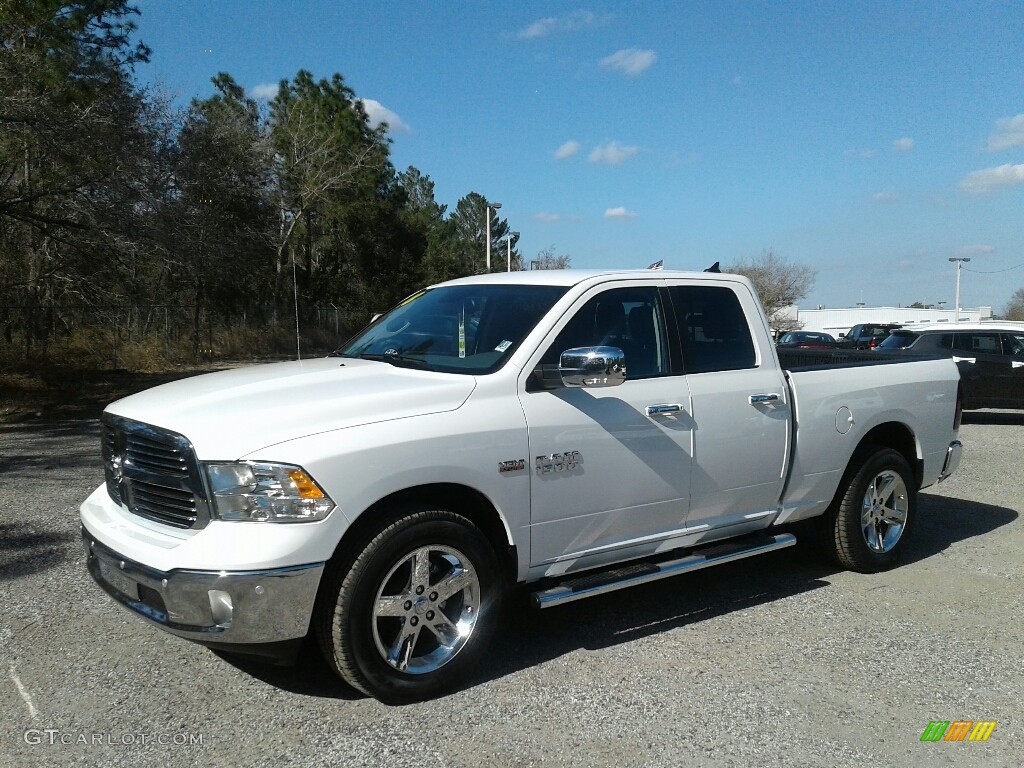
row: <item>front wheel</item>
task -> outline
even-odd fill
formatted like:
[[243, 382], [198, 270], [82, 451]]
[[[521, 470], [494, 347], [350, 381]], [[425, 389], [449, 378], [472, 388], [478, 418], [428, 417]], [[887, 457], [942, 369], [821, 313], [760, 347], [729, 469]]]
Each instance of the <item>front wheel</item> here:
[[419, 510], [402, 517], [379, 532], [329, 581], [317, 612], [317, 636], [325, 656], [342, 678], [356, 689], [389, 703], [411, 702], [435, 695], [461, 681], [476, 664], [498, 617], [502, 589], [495, 555], [485, 536], [472, 522], [457, 514], [441, 510]]
[[841, 566], [850, 570], [868, 573], [889, 569], [898, 562], [906, 545], [909, 531], [915, 519], [917, 496], [913, 473], [905, 457], [897, 451], [887, 448], [867, 448], [856, 453], [836, 501], [824, 518], [825, 537], [832, 555]]

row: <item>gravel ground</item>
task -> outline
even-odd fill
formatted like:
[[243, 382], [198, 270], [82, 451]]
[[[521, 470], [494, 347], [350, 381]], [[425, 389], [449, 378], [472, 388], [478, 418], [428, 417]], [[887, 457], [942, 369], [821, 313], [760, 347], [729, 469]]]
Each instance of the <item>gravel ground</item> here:
[[[102, 479], [96, 420], [0, 425], [0, 766], [145, 765], [467, 766], [1018, 766], [1024, 753], [1024, 644], [1019, 607], [1024, 565], [1020, 456], [1024, 453], [1024, 415], [988, 411], [970, 414], [960, 434], [968, 449], [958, 475], [923, 493], [908, 562], [892, 572], [870, 576], [839, 572], [807, 545], [543, 612], [513, 607], [488, 662], [464, 689], [433, 702], [391, 708], [346, 690], [312, 655], [296, 668], [277, 668], [229, 659], [151, 628], [114, 605], [85, 575], [76, 507]], [[992, 737], [985, 743], [922, 743], [919, 738], [930, 720], [997, 720]]]

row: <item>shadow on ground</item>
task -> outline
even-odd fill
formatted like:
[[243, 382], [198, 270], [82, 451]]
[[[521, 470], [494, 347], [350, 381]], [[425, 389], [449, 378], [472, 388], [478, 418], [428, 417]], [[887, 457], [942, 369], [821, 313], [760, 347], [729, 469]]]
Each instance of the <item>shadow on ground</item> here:
[[26, 577], [56, 567], [74, 555], [73, 542], [77, 542], [77, 537], [71, 534], [60, 532], [41, 532], [17, 523], [0, 523], [0, 582]]
[[982, 411], [964, 411], [963, 416], [963, 424], [978, 424], [1016, 426], [1024, 425], [1024, 411], [980, 410]]
[[[788, 549], [541, 611], [530, 608], [525, 593], [516, 593], [507, 610], [502, 627], [475, 677], [467, 682], [466, 688], [509, 675], [582, 649], [599, 650], [743, 610], [830, 586], [826, 579], [840, 570], [824, 557], [809, 525], [796, 526], [797, 546]], [[912, 542], [905, 554], [904, 566], [932, 557], [954, 544], [990, 532], [1013, 522], [1019, 515], [1011, 509], [924, 493], [919, 496], [919, 514]], [[301, 695], [345, 699], [360, 697], [336, 679], [310, 643], [297, 667], [274, 667], [258, 662], [222, 656], [235, 666], [273, 686]]]

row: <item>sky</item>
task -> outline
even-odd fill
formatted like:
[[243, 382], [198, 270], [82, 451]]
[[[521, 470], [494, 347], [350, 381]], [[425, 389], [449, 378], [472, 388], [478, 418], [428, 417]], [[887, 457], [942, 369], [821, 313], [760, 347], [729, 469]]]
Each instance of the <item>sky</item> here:
[[434, 180], [436, 198], [450, 208], [471, 191], [500, 204], [526, 261], [550, 247], [580, 268], [641, 268], [661, 259], [671, 269], [696, 269], [754, 258], [767, 249], [818, 274], [801, 307], [890, 306], [954, 301], [957, 257], [961, 261], [961, 306], [1003, 308], [1024, 282], [1024, 2], [870, 2], [644, 1], [625, 3], [432, 0], [138, 0], [138, 39], [152, 47], [151, 62], [136, 68], [139, 82], [165, 89], [183, 104], [212, 94], [211, 77], [226, 70], [256, 98], [270, 99], [280, 82], [307, 68], [318, 80], [340, 72], [374, 119], [388, 121], [393, 165], [400, 170], [413, 165]]

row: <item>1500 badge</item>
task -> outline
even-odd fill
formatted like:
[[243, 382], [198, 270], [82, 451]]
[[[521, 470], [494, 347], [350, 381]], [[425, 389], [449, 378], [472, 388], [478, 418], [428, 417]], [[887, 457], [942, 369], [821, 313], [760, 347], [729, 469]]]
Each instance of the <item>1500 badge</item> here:
[[562, 453], [556, 453], [546, 456], [537, 456], [535, 459], [535, 468], [538, 474], [543, 474], [553, 472], [558, 472], [571, 471], [577, 469], [582, 462], [582, 454], [577, 451], [569, 451]]

